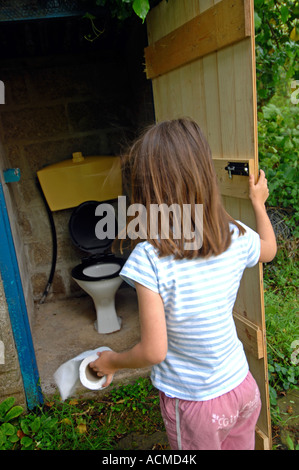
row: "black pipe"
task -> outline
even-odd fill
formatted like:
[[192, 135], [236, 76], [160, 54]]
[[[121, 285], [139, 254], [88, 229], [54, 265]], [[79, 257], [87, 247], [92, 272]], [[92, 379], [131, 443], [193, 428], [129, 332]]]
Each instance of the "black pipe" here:
[[53, 215], [51, 210], [48, 204], [44, 194], [39, 181], [37, 177], [36, 180], [37, 186], [40, 192], [46, 208], [48, 216], [51, 229], [52, 239], [52, 262], [51, 269], [48, 280], [47, 284], [44, 291], [41, 299], [39, 303], [42, 304], [45, 300], [49, 292], [53, 279], [56, 267], [57, 255], [57, 238], [55, 225]]

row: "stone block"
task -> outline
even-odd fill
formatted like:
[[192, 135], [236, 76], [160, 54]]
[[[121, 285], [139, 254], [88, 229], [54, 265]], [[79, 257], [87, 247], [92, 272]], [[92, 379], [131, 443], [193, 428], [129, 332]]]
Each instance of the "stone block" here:
[[43, 272], [39, 273], [36, 273], [31, 276], [31, 281], [33, 292], [34, 301], [35, 300], [40, 300], [41, 297], [44, 291], [48, 281], [48, 276]]
[[[5, 380], [0, 380], [0, 396], [6, 395], [10, 396], [14, 396], [22, 387], [22, 381], [20, 372], [19, 368], [15, 369], [10, 369], [5, 371]], [[7, 367], [8, 369], [8, 364]], [[1, 368], [2, 370], [2, 365]]]
[[6, 146], [6, 156], [8, 161], [12, 168], [13, 167], [24, 167], [26, 163], [26, 162], [23, 161], [21, 153], [21, 148], [17, 145], [12, 144]]
[[131, 126], [133, 117], [128, 106], [119, 100], [117, 103], [111, 96], [110, 100], [108, 96], [106, 99], [102, 97], [101, 99], [95, 99], [91, 101], [78, 102], [68, 103], [68, 111], [69, 121], [74, 131], [87, 131], [104, 128], [107, 129], [111, 127], [124, 127]]
[[22, 105], [28, 102], [29, 99], [25, 75], [18, 70], [6, 70], [2, 68], [1, 73], [1, 79], [5, 85], [5, 103], [6, 107], [13, 105]]
[[33, 265], [37, 267], [43, 266], [47, 266], [51, 262], [52, 254], [51, 246], [47, 243], [39, 241], [38, 241], [33, 242], [28, 244], [29, 257]]
[[3, 111], [1, 114], [2, 124], [5, 142], [17, 142], [29, 140], [36, 140], [44, 138], [48, 138], [54, 136], [59, 135], [68, 130], [68, 125], [63, 104], [58, 106], [33, 107], [21, 109], [17, 111]]
[[91, 92], [88, 80], [87, 71], [78, 64], [76, 63], [72, 63], [65, 66], [56, 66], [49, 68], [34, 69], [31, 73], [30, 78], [30, 83], [36, 97], [40, 100], [47, 101], [61, 99], [66, 99], [74, 96], [90, 94]]
[[28, 93], [25, 77], [19, 74], [10, 77], [7, 84], [10, 90], [10, 92], [8, 95], [8, 100], [6, 100], [6, 104], [9, 105], [11, 104], [16, 105], [20, 105], [25, 104], [29, 102], [29, 98]]
[[32, 235], [32, 229], [31, 224], [29, 218], [28, 219], [29, 214], [23, 212], [19, 212], [18, 216], [19, 226], [21, 230], [23, 235], [26, 237], [28, 237]]
[[32, 211], [36, 211], [38, 212], [43, 209], [44, 205], [40, 194], [36, 184], [36, 180], [32, 178], [22, 178], [21, 176], [21, 180], [17, 183], [14, 184], [18, 191], [15, 192], [16, 204], [19, 210], [23, 210], [32, 214]]
[[8, 307], [5, 296], [4, 287], [0, 276], [0, 339], [4, 345], [3, 357], [0, 366], [0, 402], [9, 396], [14, 396], [22, 404], [25, 400], [23, 385], [21, 377], [17, 353], [12, 333], [10, 320], [9, 316]]
[[28, 166], [31, 177], [34, 178], [37, 171], [47, 165], [65, 160], [72, 159], [72, 152], [82, 152], [84, 156], [93, 155], [107, 154], [106, 136], [105, 132], [98, 131], [82, 136], [76, 136], [70, 137], [67, 135], [63, 138], [56, 140], [46, 141], [39, 143], [35, 143], [24, 145], [24, 156]]
[[57, 297], [65, 296], [67, 288], [66, 290], [66, 288], [64, 278], [59, 272], [55, 272], [52, 285], [51, 287], [51, 291], [54, 296], [59, 296]]
[[69, 121], [74, 131], [87, 131], [108, 127], [107, 117], [108, 117], [103, 108], [99, 103], [92, 101], [88, 101], [86, 102], [74, 102], [68, 104], [68, 111]]
[[48, 215], [44, 206], [37, 205], [37, 201], [32, 201], [32, 209], [28, 215], [28, 218], [32, 228], [32, 238], [36, 241], [42, 241], [51, 247], [52, 241], [51, 228], [49, 220]]

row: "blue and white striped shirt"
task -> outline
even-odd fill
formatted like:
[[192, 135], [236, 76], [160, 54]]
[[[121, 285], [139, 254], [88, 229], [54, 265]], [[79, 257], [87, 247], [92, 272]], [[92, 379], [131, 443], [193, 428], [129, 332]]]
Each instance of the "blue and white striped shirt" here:
[[165, 360], [152, 368], [151, 378], [154, 386], [169, 396], [187, 400], [203, 401], [215, 398], [235, 388], [244, 380], [248, 372], [248, 366], [242, 343], [238, 339], [232, 313], [240, 282], [245, 268], [254, 266], [258, 262], [260, 254], [260, 239], [258, 234], [243, 224], [246, 230], [245, 234], [240, 236], [237, 226], [230, 224], [233, 232], [231, 245], [223, 254], [204, 258], [175, 260], [173, 256], [159, 258], [156, 249], [147, 241], [139, 243], [134, 249], [120, 273], [121, 277], [133, 287], [135, 281], [160, 294], [163, 300], [167, 326], [168, 350]]

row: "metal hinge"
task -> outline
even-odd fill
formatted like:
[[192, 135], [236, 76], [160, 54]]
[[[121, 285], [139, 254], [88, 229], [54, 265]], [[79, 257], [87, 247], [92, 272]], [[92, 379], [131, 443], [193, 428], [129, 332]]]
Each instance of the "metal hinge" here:
[[228, 171], [229, 177], [230, 179], [234, 175], [249, 176], [249, 167], [248, 163], [240, 162], [229, 162], [225, 169], [226, 170]]

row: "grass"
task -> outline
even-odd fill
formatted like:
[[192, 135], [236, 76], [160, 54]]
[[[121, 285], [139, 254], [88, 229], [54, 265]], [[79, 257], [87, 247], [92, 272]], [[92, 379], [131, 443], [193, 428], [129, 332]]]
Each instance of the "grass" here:
[[266, 323], [269, 373], [269, 382], [272, 389], [272, 404], [276, 404], [275, 400], [277, 393], [288, 390], [291, 387], [295, 387], [298, 383], [299, 375], [299, 371], [297, 366], [296, 349], [299, 338], [298, 305], [298, 280], [299, 276], [297, 247], [295, 243], [287, 240], [286, 242], [280, 243], [277, 256], [274, 262], [266, 265], [264, 274]]
[[[299, 370], [298, 366], [299, 360], [298, 354], [299, 338], [298, 305], [298, 241], [290, 240], [283, 241], [285, 242], [280, 241], [277, 255], [274, 261], [265, 266], [264, 273], [266, 322], [269, 380], [270, 401], [271, 409], [271, 418], [273, 426], [282, 428], [286, 427], [286, 421], [284, 416], [282, 416], [278, 405], [278, 398], [283, 396], [289, 389], [298, 388], [299, 374]], [[298, 446], [290, 441], [288, 446], [291, 450], [293, 444], [298, 450]]]
[[[140, 378], [135, 383], [111, 388], [109, 393], [99, 400], [71, 399], [63, 403], [57, 398], [52, 398], [34, 411], [24, 414], [22, 408], [14, 405], [14, 398], [9, 398], [0, 404], [0, 450], [36, 449], [51, 450], [113, 450], [118, 448], [121, 439], [133, 433], [151, 435], [158, 431], [164, 431], [164, 425], [160, 414], [158, 393], [148, 378]], [[277, 397], [291, 388], [297, 387], [298, 379], [298, 367], [294, 360], [294, 341], [299, 338], [298, 323], [298, 261], [294, 242], [288, 241], [280, 243], [276, 259], [265, 266], [264, 275], [268, 354], [271, 413], [273, 423], [282, 422], [277, 404]], [[153, 449], [162, 450], [166, 447], [158, 442]]]
[[[100, 400], [70, 399], [63, 403], [54, 397], [32, 412], [25, 414], [18, 414], [20, 407], [15, 406], [12, 402], [3, 407], [3, 402], [0, 406], [0, 419], [3, 423], [0, 427], [0, 450], [6, 449], [41, 450], [117, 450], [120, 439], [132, 433], [150, 435], [157, 431], [164, 431], [164, 425], [160, 414], [158, 392], [151, 384], [149, 378], [140, 378], [134, 383], [119, 387], [115, 387]], [[8, 413], [16, 417], [12, 419], [6, 418]]]

